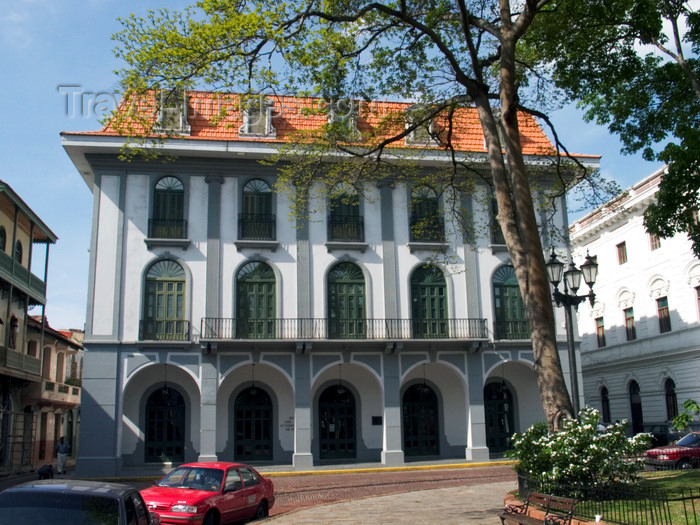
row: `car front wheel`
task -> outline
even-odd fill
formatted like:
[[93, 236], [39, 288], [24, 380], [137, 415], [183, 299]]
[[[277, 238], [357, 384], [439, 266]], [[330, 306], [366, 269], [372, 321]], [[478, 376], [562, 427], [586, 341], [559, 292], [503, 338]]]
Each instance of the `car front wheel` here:
[[205, 516], [203, 522], [202, 520], [202, 525], [218, 525], [219, 521], [218, 520], [218, 516], [214, 513], [216, 512], [209, 511]]
[[683, 458], [685, 459], [681, 459], [678, 463], [678, 468], [682, 470], [688, 470], [693, 468], [693, 465], [689, 458]]
[[269, 513], [268, 505], [266, 500], [262, 500], [264, 501], [261, 501], [256, 511], [255, 518], [256, 519], [261, 519], [267, 517]]

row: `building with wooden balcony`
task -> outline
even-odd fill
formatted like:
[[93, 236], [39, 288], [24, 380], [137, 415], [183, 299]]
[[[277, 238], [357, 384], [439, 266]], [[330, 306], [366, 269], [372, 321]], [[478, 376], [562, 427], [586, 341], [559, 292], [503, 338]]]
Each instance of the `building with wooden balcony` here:
[[39, 357], [41, 363], [40, 380], [31, 383], [24, 388], [21, 399], [26, 406], [31, 406], [34, 413], [34, 432], [33, 455], [36, 465], [42, 465], [53, 461], [55, 445], [62, 436], [70, 447], [69, 456], [75, 457], [79, 449], [79, 431], [83, 360], [82, 331], [76, 330], [57, 330], [50, 327], [46, 318], [39, 316], [30, 316], [27, 321], [27, 353]]
[[4, 182], [0, 180], [0, 475], [13, 472], [30, 470], [36, 466], [35, 436], [36, 424], [40, 417], [40, 408], [24, 399], [27, 389], [39, 388], [42, 382], [42, 357], [38, 347], [29, 343], [30, 319], [27, 313], [30, 308], [36, 307], [43, 308], [46, 302], [46, 279], [50, 245], [56, 243], [57, 237], [15, 192]]
[[[506, 248], [496, 236], [468, 240], [458, 227], [448, 197], [472, 214], [475, 223], [490, 224], [487, 153], [474, 107], [458, 109], [461, 124], [452, 131], [458, 151], [482, 177], [471, 195], [453, 195], [423, 184], [407, 182], [373, 183], [324, 188], [310, 198], [308, 216], [293, 216], [291, 196], [275, 190], [279, 167], [267, 162], [295, 131], [323, 125], [325, 116], [304, 109], [318, 100], [270, 96], [255, 127], [245, 104], [221, 120], [214, 93], [192, 92], [180, 100], [182, 126], [158, 145], [172, 162], [150, 162], [137, 156], [126, 163], [119, 155], [126, 139], [109, 125], [96, 133], [62, 133], [63, 146], [94, 195], [80, 450], [77, 466], [80, 475], [120, 475], [131, 468], [158, 467], [193, 460], [236, 460], [308, 467], [314, 464], [377, 461], [390, 466], [425, 458], [483, 460], [503, 453], [510, 435], [544, 418], [535, 378], [533, 352], [522, 302]], [[541, 167], [551, 160], [552, 146], [533, 118], [522, 114], [521, 130], [527, 162]], [[451, 165], [451, 156], [435, 141], [416, 142], [409, 136], [395, 151], [408, 153], [422, 170]], [[382, 114], [407, 112], [411, 105], [387, 102], [352, 119], [359, 133], [378, 125]], [[563, 199], [553, 221], [566, 232], [566, 209]], [[563, 367], [568, 375], [564, 326], [559, 322]], [[599, 158], [580, 156], [580, 161], [595, 167]]]

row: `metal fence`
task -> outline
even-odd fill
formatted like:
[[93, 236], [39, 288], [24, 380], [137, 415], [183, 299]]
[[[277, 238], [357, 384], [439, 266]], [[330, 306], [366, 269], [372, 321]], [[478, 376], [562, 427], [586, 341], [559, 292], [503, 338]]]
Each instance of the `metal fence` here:
[[579, 486], [537, 481], [519, 475], [518, 482], [520, 497], [524, 500], [531, 491], [573, 498], [578, 501], [575, 516], [582, 519], [593, 521], [599, 516], [602, 521], [609, 524], [630, 525], [700, 525], [700, 519], [697, 515], [696, 509], [700, 512], [700, 490], [688, 488], [674, 494], [668, 494], [662, 491], [645, 489], [636, 485], [621, 484], [602, 487]]

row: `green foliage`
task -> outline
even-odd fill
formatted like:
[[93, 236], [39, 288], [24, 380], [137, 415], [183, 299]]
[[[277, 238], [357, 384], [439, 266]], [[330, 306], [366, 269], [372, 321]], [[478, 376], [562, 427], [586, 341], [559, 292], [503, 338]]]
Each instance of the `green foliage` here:
[[514, 434], [512, 438], [512, 449], [507, 452], [508, 457], [518, 460], [517, 469], [532, 479], [544, 482], [554, 482], [566, 485], [584, 485], [588, 487], [597, 487], [619, 482], [630, 482], [636, 480], [643, 467], [643, 459], [638, 459], [639, 455], [648, 448], [651, 438], [650, 434], [640, 434], [628, 439], [626, 435], [627, 421], [607, 426], [604, 430], [599, 429], [599, 412], [591, 408], [584, 408], [579, 414], [578, 420], [566, 420], [560, 432], [550, 433], [544, 423], [535, 424], [523, 433]]
[[[333, 104], [341, 100], [410, 100], [426, 109], [413, 114], [411, 123], [402, 122], [398, 115], [386, 115], [380, 132], [362, 132], [335, 119], [317, 130], [301, 133], [283, 147], [278, 160], [278, 189], [289, 193], [293, 217], [308, 218], [313, 212], [312, 192], [326, 192], [342, 181], [364, 189], [384, 184], [428, 184], [442, 195], [443, 213], [452, 230], [472, 239], [477, 225], [472, 224], [467, 204], [480, 199], [488, 208], [497, 200], [497, 220], [518, 276], [531, 327], [542, 401], [550, 426], [572, 410], [558, 355], [550, 292], [545, 270], [541, 231], [547, 231], [549, 242], [566, 233], [559, 223], [561, 197], [575, 184], [591, 175], [580, 157], [571, 156], [554, 133], [557, 155], [533, 155], [532, 162], [524, 157], [518, 115], [526, 112], [547, 123], [546, 112], [555, 97], [547, 90], [546, 73], [552, 62], [520, 42], [551, 0], [508, 2], [492, 0], [388, 0], [384, 1], [350, 0], [202, 0], [183, 12], [160, 11], [122, 20], [123, 30], [115, 35], [116, 53], [125, 66], [118, 72], [126, 100], [139, 100], [153, 90], [178, 88], [251, 94], [313, 96]], [[487, 153], [465, 151], [455, 140], [455, 130], [466, 125], [459, 110], [468, 107], [477, 110]], [[138, 137], [150, 147], [153, 135], [172, 137], [153, 125], [153, 110], [137, 119], [123, 113], [115, 116], [116, 124], [125, 124], [127, 135]], [[430, 129], [436, 121], [441, 135], [430, 153], [446, 160], [436, 163], [418, 147], [405, 148], [404, 138], [420, 127]], [[549, 204], [547, 216], [534, 210], [533, 198]], [[417, 170], [417, 164], [445, 166], [434, 170]], [[421, 228], [430, 233], [432, 224], [420, 224]]]
[[625, 153], [641, 151], [646, 159], [664, 161], [669, 167], [661, 183], [657, 202], [645, 212], [645, 226], [650, 233], [666, 238], [685, 231], [692, 241], [695, 254], [700, 256], [700, 226], [692, 214], [698, 210], [700, 198], [699, 156], [700, 139], [700, 14], [689, 3], [671, 0], [555, 0], [535, 22], [525, 41], [541, 58], [551, 62], [554, 82], [585, 109], [585, 118], [607, 126], [610, 131], [620, 136]]
[[674, 429], [681, 431], [689, 428], [690, 423], [696, 420], [700, 415], [700, 403], [692, 399], [688, 399], [682, 404], [683, 412], [676, 415], [672, 420]]

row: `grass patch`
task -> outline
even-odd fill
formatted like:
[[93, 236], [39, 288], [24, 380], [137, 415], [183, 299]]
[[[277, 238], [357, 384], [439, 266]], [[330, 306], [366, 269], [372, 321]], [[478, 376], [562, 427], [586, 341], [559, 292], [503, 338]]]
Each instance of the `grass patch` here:
[[694, 470], [679, 470], [657, 471], [646, 472], [642, 474], [642, 485], [646, 488], [662, 491], [672, 496], [679, 496], [683, 490], [696, 489], [700, 486], [700, 469]]
[[[614, 522], [625, 522], [624, 518], [634, 520], [630, 523], [664, 523], [679, 524], [694, 523], [696, 509], [700, 509], [700, 470], [655, 471], [643, 473], [640, 481], [637, 485], [640, 490], [640, 495], [646, 490], [652, 491], [665, 501], [653, 501], [644, 499], [636, 500], [581, 501], [577, 510], [581, 510], [581, 514], [591, 519], [594, 514], [602, 514], [604, 522], [607, 515]], [[689, 490], [693, 491], [694, 500], [681, 498], [685, 490], [685, 498], [690, 496]]]
[[[700, 512], [700, 469], [690, 470], [651, 471], [642, 473], [640, 481], [634, 485], [639, 491], [639, 497], [631, 499], [621, 498], [621, 493], [609, 500], [604, 494], [597, 498], [589, 494], [587, 499], [584, 495], [568, 494], [559, 494], [579, 498], [575, 516], [593, 521], [595, 514], [601, 514], [604, 521], [608, 520], [613, 523], [649, 523], [684, 525], [688, 524], [697, 525], [695, 515]], [[658, 501], [647, 500], [643, 495], [646, 491], [653, 491], [661, 499]], [[689, 499], [691, 489], [694, 499]], [[683, 500], [681, 496], [688, 499]]]

